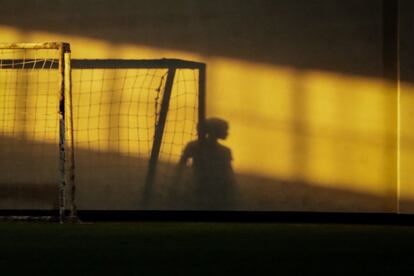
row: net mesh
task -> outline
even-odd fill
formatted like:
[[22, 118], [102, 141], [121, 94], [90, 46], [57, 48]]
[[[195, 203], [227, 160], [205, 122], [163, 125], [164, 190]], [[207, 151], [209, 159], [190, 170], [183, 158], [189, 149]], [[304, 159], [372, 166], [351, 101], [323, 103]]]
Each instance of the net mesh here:
[[56, 209], [58, 204], [59, 160], [58, 140], [59, 134], [59, 118], [58, 111], [59, 107], [60, 83], [58, 68], [58, 50], [50, 49], [0, 49], [0, 56], [0, 188], [0, 209]]

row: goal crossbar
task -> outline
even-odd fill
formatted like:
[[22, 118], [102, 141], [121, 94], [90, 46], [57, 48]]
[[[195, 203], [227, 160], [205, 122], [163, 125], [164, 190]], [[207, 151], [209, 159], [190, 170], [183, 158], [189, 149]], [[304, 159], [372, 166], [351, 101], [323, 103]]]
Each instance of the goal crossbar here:
[[43, 43], [0, 43], [0, 49], [69, 49], [69, 43], [63, 42], [47, 42]]

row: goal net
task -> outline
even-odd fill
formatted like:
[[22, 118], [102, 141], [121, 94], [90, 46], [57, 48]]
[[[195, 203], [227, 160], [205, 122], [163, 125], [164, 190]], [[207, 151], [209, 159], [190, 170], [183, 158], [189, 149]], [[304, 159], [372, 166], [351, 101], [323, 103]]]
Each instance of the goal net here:
[[0, 44], [0, 189], [0, 209], [19, 210], [60, 210], [61, 218], [65, 207], [65, 197], [64, 193], [65, 179], [65, 135], [64, 106], [65, 90], [69, 91], [65, 85], [65, 64], [69, 65], [69, 45], [65, 43], [23, 43], [19, 44]]
[[192, 187], [185, 186], [185, 181], [178, 183], [172, 181], [179, 158], [186, 144], [197, 138], [197, 125], [204, 115], [204, 64], [179, 60], [163, 59], [161, 60], [72, 60], [72, 75], [73, 101], [72, 105], [76, 168], [75, 170], [77, 187], [76, 200], [79, 209], [88, 210], [128, 210], [180, 208], [182, 203], [190, 197]]

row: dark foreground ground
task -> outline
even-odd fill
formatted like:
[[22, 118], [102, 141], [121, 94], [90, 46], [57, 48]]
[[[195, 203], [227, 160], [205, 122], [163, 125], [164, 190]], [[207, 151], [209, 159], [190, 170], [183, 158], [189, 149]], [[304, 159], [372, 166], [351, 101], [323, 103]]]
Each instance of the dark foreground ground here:
[[261, 223], [227, 223], [155, 222], [68, 224], [24, 222], [0, 222], [0, 265], [1, 275], [177, 275], [308, 275], [312, 274], [347, 275], [358, 273], [382, 275], [387, 274], [414, 272], [414, 226], [321, 224]]

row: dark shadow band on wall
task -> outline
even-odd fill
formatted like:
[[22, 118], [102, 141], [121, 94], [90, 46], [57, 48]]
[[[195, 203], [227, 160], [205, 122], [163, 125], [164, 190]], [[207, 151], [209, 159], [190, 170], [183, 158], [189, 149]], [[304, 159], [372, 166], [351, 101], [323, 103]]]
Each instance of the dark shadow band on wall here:
[[[414, 214], [379, 213], [348, 213], [326, 212], [301, 212], [259, 211], [156, 211], [147, 211], [125, 210], [120, 211], [108, 210], [78, 210], [78, 218], [80, 223], [85, 222], [195, 222], [240, 223], [299, 223], [346, 224], [373, 225], [399, 225], [414, 226]], [[13, 218], [28, 218], [28, 220], [34, 221], [38, 218], [49, 218], [47, 221], [53, 222], [58, 216], [58, 210], [10, 210], [0, 210], [0, 220], [13, 220]]]
[[[160, 49], [171, 49], [196, 53], [207, 57], [216, 56], [269, 64], [290, 66], [300, 69], [314, 69], [381, 78], [382, 65], [388, 66], [392, 55], [395, 39], [395, 24], [398, 19], [398, 0], [390, 0], [308, 1], [304, 0], [290, 1], [285, 0], [271, 1], [266, 0], [246, 1], [226, 0], [196, 1], [186, 0], [166, 1], [162, 0], [144, 1], [118, 0], [86, 1], [82, 0], [64, 1], [31, 1], [16, 0], [3, 2], [0, 17], [0, 25], [13, 27], [23, 33], [40, 31], [99, 39], [114, 45], [125, 43]], [[403, 67], [412, 73], [412, 56], [409, 52], [413, 43], [410, 21], [413, 8], [412, 1], [401, 1], [402, 23], [404, 46], [408, 58], [404, 60]], [[408, 81], [413, 81], [412, 74], [404, 74]], [[386, 61], [381, 65], [383, 56]]]

